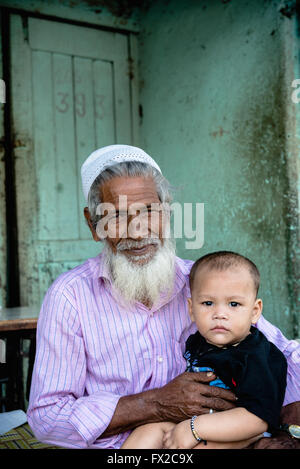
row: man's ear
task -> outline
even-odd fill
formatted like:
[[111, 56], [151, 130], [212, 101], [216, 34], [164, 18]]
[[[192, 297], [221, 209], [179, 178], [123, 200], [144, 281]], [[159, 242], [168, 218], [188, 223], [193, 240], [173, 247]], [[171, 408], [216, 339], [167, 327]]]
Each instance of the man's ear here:
[[97, 242], [102, 240], [98, 237], [98, 236], [96, 231], [91, 221], [91, 217], [90, 213], [88, 209], [88, 207], [84, 207], [84, 216], [86, 220], [93, 237], [93, 239]]
[[256, 324], [258, 320], [261, 315], [263, 307], [263, 303], [261, 299], [256, 299], [255, 302], [253, 309], [252, 316], [252, 321], [251, 319], [252, 324]]
[[194, 316], [192, 306], [192, 300], [191, 298], [187, 298], [188, 304], [188, 308], [190, 317], [193, 322], [194, 322]]

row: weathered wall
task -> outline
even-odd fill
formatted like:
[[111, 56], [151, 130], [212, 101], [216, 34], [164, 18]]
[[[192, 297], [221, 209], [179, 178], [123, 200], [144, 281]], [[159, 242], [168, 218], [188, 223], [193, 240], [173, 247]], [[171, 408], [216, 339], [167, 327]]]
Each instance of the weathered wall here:
[[27, 11], [36, 14], [47, 15], [65, 20], [78, 21], [88, 23], [92, 25], [100, 25], [106, 28], [115, 28], [133, 31], [137, 31], [139, 27], [138, 20], [139, 16], [138, 11], [138, 5], [146, 3], [141, 0], [48, 0], [0, 0], [0, 6]]
[[[181, 202], [205, 202], [205, 243], [200, 252], [185, 249], [184, 240], [178, 240], [178, 255], [194, 259], [200, 254], [219, 249], [231, 249], [246, 254], [257, 263], [262, 273], [262, 294], [265, 306], [264, 315], [282, 328], [289, 337], [297, 335], [297, 257], [299, 227], [297, 217], [299, 195], [297, 160], [299, 156], [299, 107], [291, 102], [291, 80], [299, 77], [298, 46], [293, 8], [295, 1], [263, 0], [126, 0], [122, 1], [112, 0], [0, 0], [0, 5], [27, 10], [37, 14], [137, 32], [141, 31], [139, 38], [139, 75], [141, 87], [140, 145], [157, 159], [167, 177], [178, 190], [174, 197]], [[2, 229], [1, 236], [6, 237]]]
[[[184, 240], [177, 240], [179, 256], [193, 259], [210, 251], [226, 249], [243, 253], [257, 263], [262, 275], [261, 294], [264, 300], [264, 315], [280, 327], [290, 337], [297, 333], [295, 326], [295, 292], [290, 265], [294, 254], [290, 248], [290, 226], [296, 220], [291, 220], [291, 197], [286, 147], [287, 133], [285, 122], [287, 107], [294, 106], [290, 99], [291, 89], [286, 76], [286, 58], [285, 44], [287, 31], [291, 29], [291, 21], [279, 2], [256, 0], [208, 1], [173, 0], [166, 2], [156, 1], [148, 12], [141, 17], [140, 60], [142, 118], [141, 123], [141, 145], [158, 160], [164, 173], [179, 190], [175, 198], [182, 202], [205, 202], [205, 241], [201, 250], [185, 250]], [[294, 166], [295, 155], [288, 160], [290, 165]], [[289, 138], [296, 139], [293, 133]]]

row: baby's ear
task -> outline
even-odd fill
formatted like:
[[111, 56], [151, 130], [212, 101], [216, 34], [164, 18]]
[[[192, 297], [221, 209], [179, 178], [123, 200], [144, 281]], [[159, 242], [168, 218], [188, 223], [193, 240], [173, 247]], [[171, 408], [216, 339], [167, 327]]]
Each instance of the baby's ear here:
[[191, 298], [187, 298], [188, 304], [188, 308], [190, 317], [193, 322], [194, 320], [194, 316], [192, 306], [192, 300]]
[[253, 309], [252, 316], [252, 324], [256, 324], [258, 320], [261, 315], [263, 307], [263, 303], [261, 299], [256, 299], [255, 302]]

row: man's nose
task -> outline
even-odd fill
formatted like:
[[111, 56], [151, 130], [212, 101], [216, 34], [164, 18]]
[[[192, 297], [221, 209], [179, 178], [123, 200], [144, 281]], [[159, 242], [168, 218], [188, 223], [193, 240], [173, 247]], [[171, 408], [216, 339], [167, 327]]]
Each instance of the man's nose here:
[[130, 238], [139, 241], [147, 237], [148, 237], [148, 233], [149, 229], [148, 224], [148, 220], [143, 217], [141, 217], [137, 215], [129, 215], [128, 218], [128, 227], [127, 225], [128, 238]]

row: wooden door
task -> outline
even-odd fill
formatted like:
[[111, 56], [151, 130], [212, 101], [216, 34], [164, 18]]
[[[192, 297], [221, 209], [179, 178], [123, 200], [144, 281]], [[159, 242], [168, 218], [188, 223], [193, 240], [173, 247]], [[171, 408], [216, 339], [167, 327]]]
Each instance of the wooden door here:
[[93, 241], [83, 216], [83, 208], [86, 204], [82, 192], [80, 174], [80, 167], [90, 152], [102, 146], [115, 143], [133, 144], [132, 86], [128, 70], [128, 35], [58, 22], [12, 15], [11, 22], [12, 118], [14, 131], [17, 198], [21, 305], [39, 304], [49, 286], [60, 273], [77, 265], [100, 252], [101, 246]]

